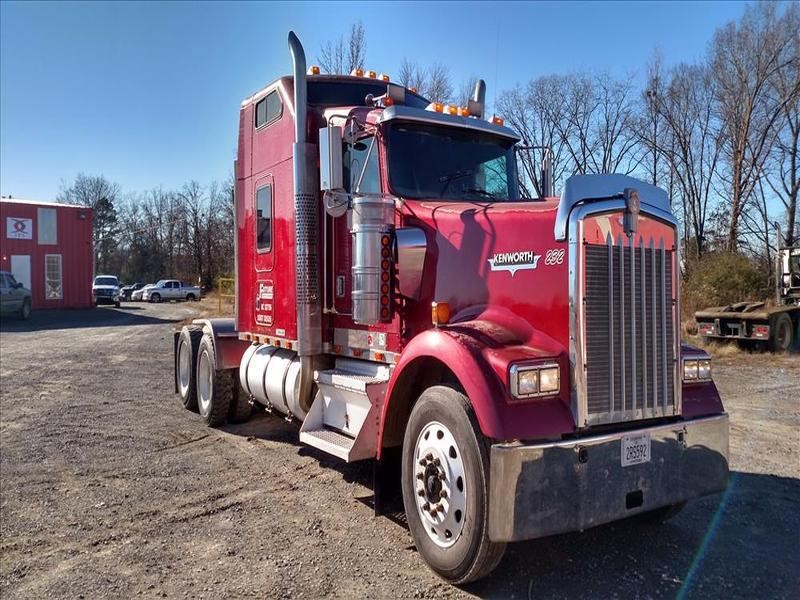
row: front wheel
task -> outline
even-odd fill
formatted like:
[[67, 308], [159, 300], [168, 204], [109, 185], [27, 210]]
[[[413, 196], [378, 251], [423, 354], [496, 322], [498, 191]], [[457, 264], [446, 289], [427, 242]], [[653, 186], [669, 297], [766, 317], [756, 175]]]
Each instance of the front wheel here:
[[488, 574], [500, 563], [506, 544], [490, 542], [488, 535], [489, 450], [487, 442], [480, 432], [472, 408], [463, 394], [449, 387], [435, 386], [422, 393], [411, 413], [403, 442], [402, 475], [403, 497], [408, 524], [419, 553], [430, 567], [445, 580], [455, 584], [461, 584], [476, 580]]
[[186, 301], [194, 301], [196, 298], [194, 294], [190, 293], [186, 295]]
[[159, 303], [161, 302], [161, 298], [160, 294], [156, 293], [150, 295], [150, 302], [153, 303]]
[[29, 298], [25, 298], [22, 305], [20, 309], [20, 317], [25, 320], [30, 319], [31, 309], [31, 302]]

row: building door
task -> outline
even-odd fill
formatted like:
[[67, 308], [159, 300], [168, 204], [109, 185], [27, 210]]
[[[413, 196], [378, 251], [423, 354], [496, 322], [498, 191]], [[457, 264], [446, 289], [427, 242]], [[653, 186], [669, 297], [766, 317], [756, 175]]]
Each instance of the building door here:
[[31, 259], [30, 255], [11, 255], [11, 271], [17, 282], [22, 283], [25, 288], [32, 291], [31, 280]]

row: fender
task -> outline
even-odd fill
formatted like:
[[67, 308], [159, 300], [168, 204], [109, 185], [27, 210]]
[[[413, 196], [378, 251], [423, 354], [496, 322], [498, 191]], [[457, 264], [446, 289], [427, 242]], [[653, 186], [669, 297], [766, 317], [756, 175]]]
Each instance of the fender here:
[[568, 381], [568, 359], [566, 351], [556, 344], [560, 351], [553, 352], [555, 348], [535, 348], [508, 337], [509, 329], [483, 319], [478, 319], [425, 331], [413, 338], [403, 351], [401, 358], [394, 370], [389, 383], [381, 416], [378, 450], [380, 456], [386, 423], [394, 402], [404, 391], [395, 387], [406, 369], [422, 358], [434, 359], [446, 365], [458, 380], [473, 407], [481, 432], [488, 438], [496, 440], [559, 438], [564, 434], [573, 432], [573, 419], [570, 411], [566, 384], [562, 386], [561, 394], [557, 397], [522, 400], [512, 399], [507, 390], [507, 370], [512, 362], [535, 362], [544, 359], [558, 362], [562, 373], [562, 381]]
[[239, 339], [234, 318], [214, 318], [210, 319], [195, 319], [191, 323], [201, 326], [205, 332], [209, 333], [214, 343], [214, 349], [219, 369], [238, 369], [242, 356], [250, 343]]

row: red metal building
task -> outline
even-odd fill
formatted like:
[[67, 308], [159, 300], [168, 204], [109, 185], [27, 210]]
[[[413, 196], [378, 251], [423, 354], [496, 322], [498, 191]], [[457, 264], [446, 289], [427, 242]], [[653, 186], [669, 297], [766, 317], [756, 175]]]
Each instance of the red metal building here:
[[91, 290], [93, 272], [92, 209], [82, 206], [14, 199], [1, 199], [0, 204], [0, 225], [2, 229], [0, 241], [0, 269], [12, 272], [16, 280], [32, 291], [32, 309], [61, 308], [87, 308], [93, 306]]

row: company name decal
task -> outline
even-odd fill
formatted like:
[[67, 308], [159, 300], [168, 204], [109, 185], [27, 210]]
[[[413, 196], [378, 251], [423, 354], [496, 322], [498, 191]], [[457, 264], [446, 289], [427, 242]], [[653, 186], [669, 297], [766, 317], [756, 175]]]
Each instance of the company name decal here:
[[541, 256], [530, 250], [525, 251], [498, 253], [488, 260], [491, 271], [510, 271], [512, 278], [518, 270], [536, 269]]

